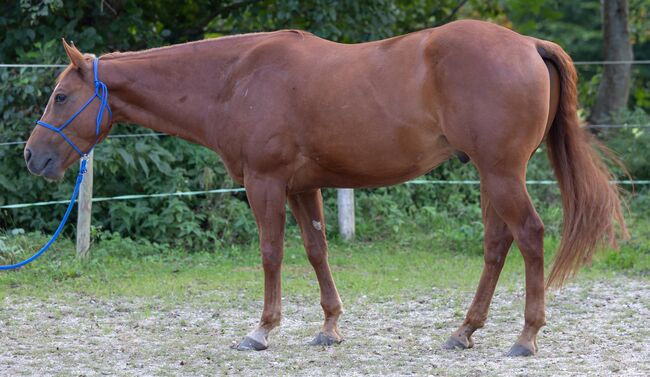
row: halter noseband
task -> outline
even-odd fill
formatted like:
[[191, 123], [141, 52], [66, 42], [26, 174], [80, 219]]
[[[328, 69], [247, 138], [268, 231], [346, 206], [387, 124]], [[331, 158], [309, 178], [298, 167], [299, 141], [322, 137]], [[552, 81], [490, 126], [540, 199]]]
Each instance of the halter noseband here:
[[[108, 90], [104, 82], [100, 81], [98, 78], [98, 58], [94, 58], [93, 65], [95, 91], [94, 95], [88, 99], [86, 103], [60, 127], [56, 127], [40, 120], [36, 121], [37, 125], [44, 127], [59, 134], [82, 158], [86, 157], [98, 143], [101, 129], [101, 123], [105, 109], [107, 110], [112, 120], [112, 113], [108, 104]], [[96, 127], [95, 131], [96, 135], [96, 139], [92, 146], [84, 154], [62, 131], [96, 98], [100, 99], [100, 105], [96, 120]]]

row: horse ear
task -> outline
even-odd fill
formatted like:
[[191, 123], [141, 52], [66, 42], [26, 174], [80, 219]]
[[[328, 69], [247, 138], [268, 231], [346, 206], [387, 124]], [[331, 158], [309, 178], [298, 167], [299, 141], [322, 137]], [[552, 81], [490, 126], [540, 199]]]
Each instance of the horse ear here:
[[85, 60], [82, 53], [74, 46], [73, 42], [71, 47], [62, 37], [62, 41], [65, 51], [69, 58], [72, 65], [78, 68], [82, 68], [85, 67]]

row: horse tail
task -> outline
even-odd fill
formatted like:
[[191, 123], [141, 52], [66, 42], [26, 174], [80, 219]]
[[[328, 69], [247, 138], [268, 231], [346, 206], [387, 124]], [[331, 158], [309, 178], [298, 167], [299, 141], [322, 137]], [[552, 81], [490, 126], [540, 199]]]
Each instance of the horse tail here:
[[551, 62], [559, 72], [561, 87], [558, 110], [547, 138], [548, 155], [559, 184], [562, 198], [564, 216], [561, 234], [561, 242], [546, 283], [547, 288], [552, 286], [559, 287], [569, 278], [574, 276], [580, 267], [591, 262], [594, 252], [605, 243], [617, 248], [615, 224], [619, 226], [622, 237], [629, 238], [622, 212], [618, 187], [610, 182], [614, 178], [601, 158], [600, 153], [607, 155], [622, 166], [616, 157], [589, 132], [580, 127], [577, 111], [577, 74], [571, 58], [560, 46], [551, 42], [536, 40], [537, 49], [541, 57]]

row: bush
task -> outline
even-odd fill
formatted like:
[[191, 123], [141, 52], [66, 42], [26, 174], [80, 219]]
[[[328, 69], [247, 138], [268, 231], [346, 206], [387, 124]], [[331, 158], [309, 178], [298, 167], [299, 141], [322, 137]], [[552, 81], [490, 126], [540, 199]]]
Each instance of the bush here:
[[[92, 1], [7, 2], [0, 6], [0, 27], [7, 31], [0, 43], [0, 61], [5, 62], [38, 63], [66, 63], [59, 38], [64, 36], [75, 41], [82, 50], [95, 52], [144, 48], [236, 32], [295, 27], [309, 29], [322, 36], [344, 42], [352, 42], [385, 37], [433, 25], [459, 16], [490, 19], [528, 33], [560, 42], [577, 58], [591, 61], [599, 58], [601, 33], [592, 27], [599, 18], [597, 1], [559, 3], [518, 1], [492, 2], [470, 1], [457, 14], [457, 1], [378, 2], [362, 7], [355, 1], [332, 2], [313, 0], [301, 5], [299, 1], [221, 2], [218, 9], [210, 2], [139, 2], [131, 0], [113, 2], [111, 10]], [[99, 234], [117, 234], [190, 250], [208, 250], [255, 241], [257, 231], [243, 193], [96, 203], [93, 207], [93, 224]], [[97, 149], [95, 159], [95, 196], [160, 193], [234, 187], [220, 160], [213, 152], [174, 138], [108, 139]], [[388, 188], [357, 191], [358, 236], [362, 241], [393, 237], [399, 239], [412, 230], [448, 237], [450, 248], [474, 248], [483, 236], [478, 186], [469, 185], [401, 185]], [[51, 91], [58, 70], [23, 69], [0, 69], [0, 120], [2, 124], [2, 141], [26, 140]], [[68, 199], [76, 176], [72, 171], [60, 184], [50, 184], [25, 172], [22, 146], [0, 146], [0, 204]], [[650, 143], [648, 128], [627, 128], [600, 132], [599, 136], [618, 153], [635, 179], [650, 179], [650, 152], [644, 147]], [[57, 226], [65, 205], [0, 211], [0, 230], [21, 228], [49, 233]], [[557, 233], [562, 218], [556, 186], [530, 186], [531, 196], [547, 224], [547, 233]], [[471, 164], [462, 165], [454, 158], [423, 178], [434, 180], [475, 180], [479, 177]], [[580, 102], [588, 107], [595, 95], [601, 67], [581, 65]], [[638, 106], [648, 109], [648, 69], [636, 66], [633, 101]], [[529, 179], [554, 179], [542, 146], [532, 159], [528, 171]], [[337, 232], [335, 190], [324, 190], [325, 210], [330, 235]], [[650, 118], [643, 109], [617, 114], [616, 121], [631, 124], [650, 124]], [[133, 126], [119, 125], [113, 133], [150, 132]], [[635, 32], [637, 49], [647, 50], [644, 34]], [[215, 9], [222, 11], [211, 19], [204, 18]], [[632, 13], [639, 19], [643, 12], [640, 7]], [[632, 17], [638, 30], [647, 30]], [[646, 187], [638, 187], [640, 194], [648, 193]], [[616, 175], [625, 179], [625, 173], [619, 170]]]

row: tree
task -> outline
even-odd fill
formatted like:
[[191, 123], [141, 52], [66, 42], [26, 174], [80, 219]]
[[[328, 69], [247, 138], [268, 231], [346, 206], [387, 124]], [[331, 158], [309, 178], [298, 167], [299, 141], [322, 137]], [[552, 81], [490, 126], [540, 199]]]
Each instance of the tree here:
[[[631, 64], [609, 64], [604, 67], [595, 102], [588, 120], [592, 124], [602, 124], [610, 121], [611, 114], [625, 108], [629, 99], [631, 76]], [[602, 4], [604, 47], [604, 59], [608, 61], [630, 61], [634, 58], [628, 30], [628, 7], [627, 0], [604, 0]]]

